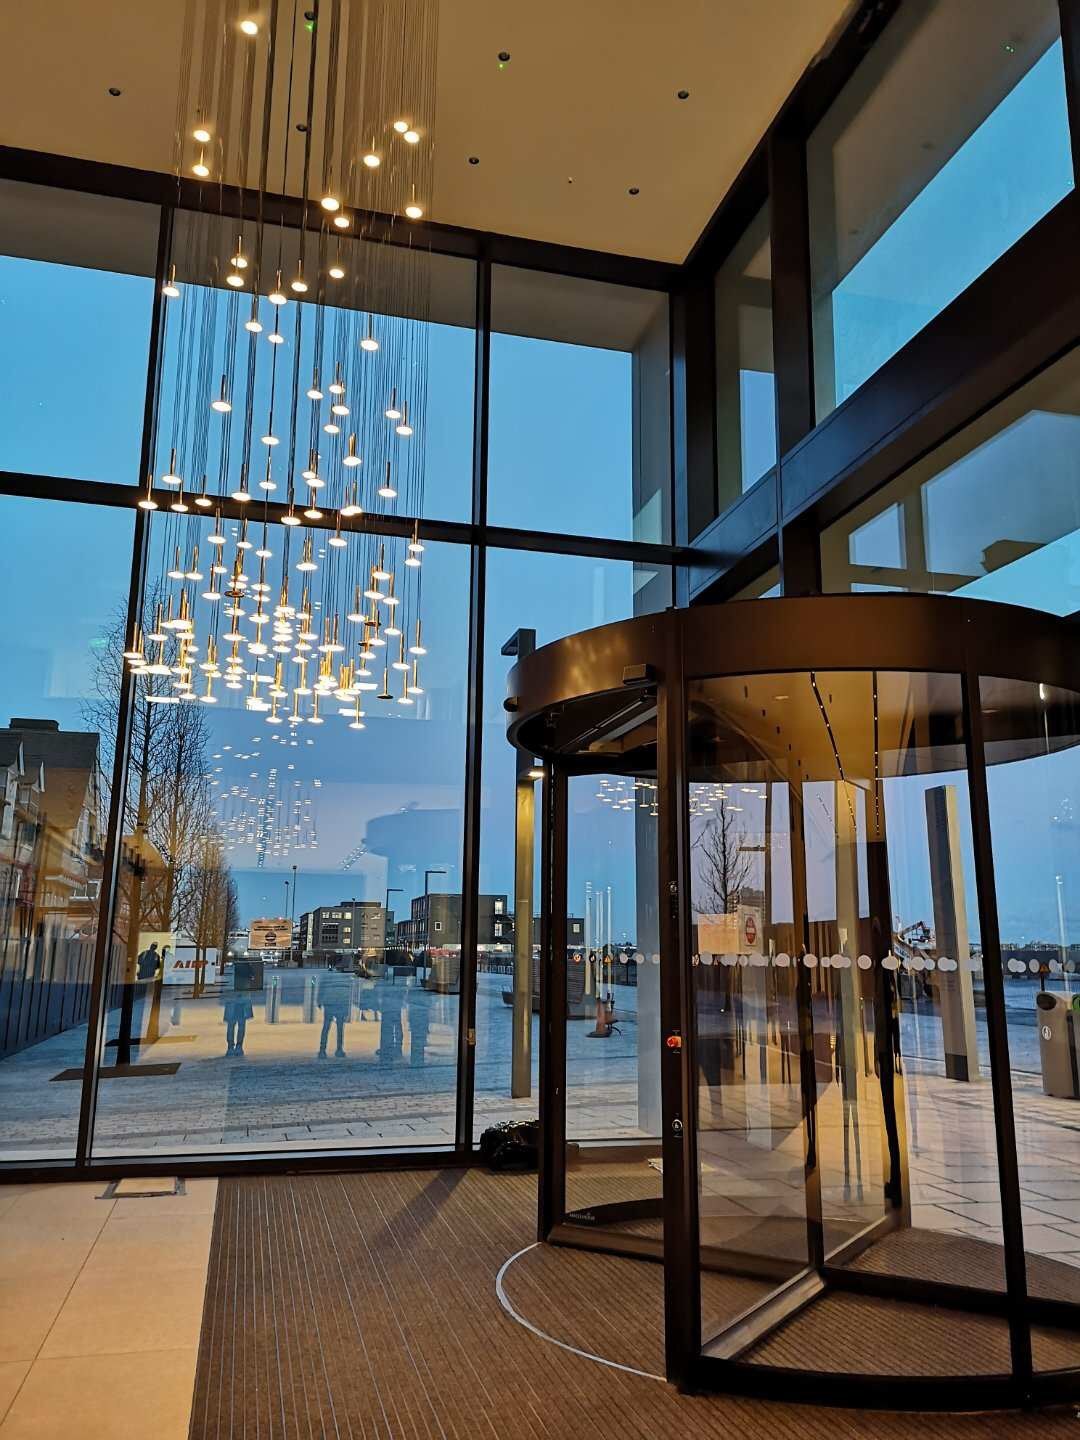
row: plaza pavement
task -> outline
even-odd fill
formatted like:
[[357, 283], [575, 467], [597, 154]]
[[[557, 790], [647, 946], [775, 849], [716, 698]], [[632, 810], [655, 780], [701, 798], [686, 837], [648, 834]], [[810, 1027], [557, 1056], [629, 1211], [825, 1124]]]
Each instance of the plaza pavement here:
[[[321, 1011], [305, 1020], [301, 994], [317, 972], [286, 972], [278, 1022], [268, 1024], [262, 994], [256, 992], [242, 1057], [227, 1057], [222, 993], [163, 992], [160, 1042], [137, 1050], [138, 1063], [177, 1063], [175, 1074], [102, 1081], [95, 1133], [97, 1157], [252, 1153], [257, 1151], [447, 1146], [454, 1138], [458, 1000], [407, 983], [358, 982], [353, 1017], [345, 1028], [345, 1058], [318, 1059]], [[944, 1079], [925, 1017], [904, 1016], [906, 1118], [913, 1227], [1001, 1242], [1001, 1224], [990, 1081], [962, 1084]], [[770, 1083], [702, 1090], [700, 1100], [703, 1209], [712, 1215], [799, 1217], [802, 1212], [802, 1162], [797, 1089], [772, 1079]], [[1080, 1267], [1080, 1103], [1046, 1097], [1034, 1070], [1013, 1070], [1013, 1087], [1027, 1251]], [[72, 1154], [81, 1086], [54, 1076], [81, 1067], [87, 1033], [79, 1026], [0, 1062], [0, 1159], [29, 1161]], [[590, 1021], [568, 1026], [567, 1135], [574, 1140], [642, 1139], [637, 1106], [637, 1033], [634, 988], [617, 986], [620, 1032], [603, 1041], [589, 1037]], [[836, 1084], [824, 1087], [819, 1103], [826, 1213], [839, 1227], [880, 1214], [881, 1141], [872, 1076], [862, 1076], [857, 1105], [843, 1107]], [[481, 975], [477, 1009], [476, 1126], [536, 1113], [537, 1022], [533, 1026], [534, 1094], [514, 1101], [509, 1094], [511, 1009], [502, 1002], [505, 977]], [[655, 1169], [640, 1184], [656, 1189]]]

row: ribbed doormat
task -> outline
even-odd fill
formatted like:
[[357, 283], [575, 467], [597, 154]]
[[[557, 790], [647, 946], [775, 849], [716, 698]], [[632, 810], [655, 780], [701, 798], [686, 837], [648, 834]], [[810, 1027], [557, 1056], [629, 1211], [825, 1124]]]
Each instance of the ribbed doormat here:
[[[192, 1440], [605, 1440], [766, 1440], [848, 1440], [848, 1436], [877, 1440], [1047, 1440], [1076, 1431], [1075, 1421], [1062, 1415], [969, 1417], [890, 1415], [794, 1407], [777, 1403], [679, 1395], [671, 1386], [595, 1363], [544, 1341], [508, 1316], [495, 1295], [495, 1277], [506, 1259], [533, 1241], [536, 1209], [535, 1178], [441, 1171], [222, 1180], [219, 1191], [191, 1427]], [[527, 1317], [548, 1333], [646, 1370], [661, 1361], [662, 1271], [658, 1265], [545, 1248], [530, 1252], [507, 1271], [507, 1291], [516, 1310], [540, 1297], [542, 1312]]]

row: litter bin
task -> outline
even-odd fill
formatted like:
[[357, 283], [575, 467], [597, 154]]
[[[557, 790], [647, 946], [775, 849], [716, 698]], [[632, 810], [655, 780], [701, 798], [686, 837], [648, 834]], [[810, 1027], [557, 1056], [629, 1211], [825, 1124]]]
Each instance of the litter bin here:
[[235, 991], [259, 991], [263, 989], [264, 962], [260, 960], [235, 960], [233, 964], [233, 987]]
[[1042, 991], [1036, 997], [1042, 1079], [1044, 1094], [1061, 1098], [1080, 1098], [1077, 1073], [1074, 1024], [1072, 1020], [1073, 1006], [1068, 996]]

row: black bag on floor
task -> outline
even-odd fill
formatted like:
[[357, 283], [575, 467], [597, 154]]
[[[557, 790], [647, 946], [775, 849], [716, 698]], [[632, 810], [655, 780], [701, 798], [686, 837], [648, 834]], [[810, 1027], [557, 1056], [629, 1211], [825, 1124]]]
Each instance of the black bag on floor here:
[[538, 1169], [539, 1121], [509, 1121], [490, 1127], [482, 1133], [479, 1144], [480, 1157], [493, 1171], [526, 1171]]

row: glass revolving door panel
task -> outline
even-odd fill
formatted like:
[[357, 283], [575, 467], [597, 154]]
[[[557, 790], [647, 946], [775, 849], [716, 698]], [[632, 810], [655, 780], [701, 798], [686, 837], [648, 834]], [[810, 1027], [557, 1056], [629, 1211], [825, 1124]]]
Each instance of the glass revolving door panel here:
[[[823, 1272], [842, 1269], [1002, 1290], [1005, 1278], [999, 1199], [977, 1177], [998, 1174], [985, 1040], [985, 990], [972, 927], [976, 922], [960, 678], [956, 675], [864, 671], [807, 672], [695, 681], [689, 691], [691, 857], [698, 1101], [698, 1162], [703, 1340], [712, 1353], [758, 1363], [779, 1363], [801, 1327], [819, 1327], [851, 1302], [849, 1294], [812, 1298]], [[898, 1362], [876, 1327], [847, 1326], [845, 1344], [825, 1350], [821, 1368], [868, 1374]], [[751, 1280], [762, 1297], [792, 1295], [813, 1301], [770, 1339], [776, 1308], [764, 1310], [758, 1347], [740, 1304]], [[974, 1372], [1009, 1369], [1009, 1331], [1003, 1320], [990, 1328], [981, 1351], [961, 1358]], [[913, 1373], [954, 1373], [958, 1357], [947, 1348], [912, 1343], [905, 1361]], [[730, 1274], [743, 1282], [727, 1294]]]
[[661, 1242], [662, 1204], [659, 981], [660, 967], [657, 906], [657, 804], [655, 779], [612, 773], [570, 776], [567, 789], [567, 928], [565, 994], [565, 1174], [567, 1223]]

